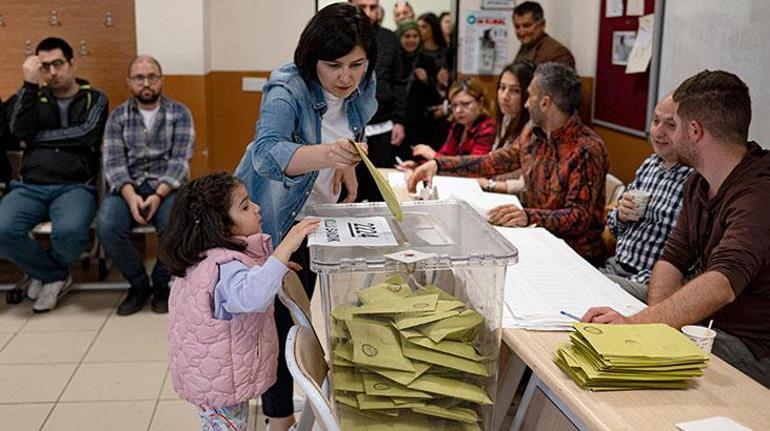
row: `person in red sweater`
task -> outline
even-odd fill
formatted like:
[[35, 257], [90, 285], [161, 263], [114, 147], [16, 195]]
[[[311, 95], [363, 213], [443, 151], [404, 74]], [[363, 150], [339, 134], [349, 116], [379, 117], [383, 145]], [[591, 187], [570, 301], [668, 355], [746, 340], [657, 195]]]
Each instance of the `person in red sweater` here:
[[444, 145], [437, 151], [424, 144], [416, 145], [413, 150], [413, 156], [431, 160], [443, 156], [482, 155], [486, 154], [491, 150], [495, 140], [496, 122], [492, 115], [488, 100], [481, 85], [473, 80], [465, 79], [457, 82], [450, 88], [449, 95], [453, 122]]

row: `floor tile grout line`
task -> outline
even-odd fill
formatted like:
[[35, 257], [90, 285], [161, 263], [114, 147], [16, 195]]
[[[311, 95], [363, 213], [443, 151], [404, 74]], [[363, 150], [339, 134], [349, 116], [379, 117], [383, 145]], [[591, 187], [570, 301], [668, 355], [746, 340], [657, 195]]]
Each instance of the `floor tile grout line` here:
[[108, 314], [101, 326], [99, 328], [96, 334], [92, 340], [89, 346], [83, 354], [80, 361], [76, 366], [74, 370], [60, 392], [53, 407], [50, 411], [41, 425], [39, 431], [42, 431], [49, 419], [61, 400], [61, 398], [69, 386], [83, 363], [83, 360], [91, 349], [96, 340], [109, 319], [115, 311], [117, 307], [117, 304], [113, 304], [111, 308], [112, 312]]

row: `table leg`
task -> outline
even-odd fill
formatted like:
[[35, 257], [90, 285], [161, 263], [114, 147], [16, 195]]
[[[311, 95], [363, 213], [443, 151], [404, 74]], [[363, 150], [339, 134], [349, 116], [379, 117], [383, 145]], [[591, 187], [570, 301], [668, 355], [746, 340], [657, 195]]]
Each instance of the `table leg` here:
[[527, 367], [525, 363], [513, 352], [511, 352], [505, 369], [505, 373], [501, 379], [496, 399], [496, 407], [494, 417], [494, 421], [493, 430], [499, 430], [511, 404]]

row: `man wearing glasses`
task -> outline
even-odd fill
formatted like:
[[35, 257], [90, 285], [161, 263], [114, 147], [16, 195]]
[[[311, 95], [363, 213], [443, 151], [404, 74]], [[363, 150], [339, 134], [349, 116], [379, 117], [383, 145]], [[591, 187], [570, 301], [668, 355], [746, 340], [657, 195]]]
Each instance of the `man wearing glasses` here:
[[[9, 194], [0, 202], [0, 255], [13, 263], [30, 277], [27, 295], [34, 303], [33, 310], [37, 312], [49, 311], [55, 307], [58, 299], [68, 292], [72, 281], [68, 270], [88, 244], [88, 229], [95, 213], [101, 140], [108, 111], [108, 101], [103, 93], [92, 88], [87, 81], [75, 78], [76, 67], [71, 46], [63, 39], [51, 37], [39, 42], [35, 55], [27, 57], [22, 66], [24, 82], [10, 105], [9, 129], [16, 138], [24, 142], [24, 152], [21, 166], [21, 181], [11, 181]], [[51, 246], [46, 249], [29, 237], [30, 230], [37, 224], [48, 219], [52, 222]]]
[[142, 260], [133, 247], [129, 237], [132, 228], [141, 225], [153, 224], [159, 235], [165, 230], [176, 190], [189, 178], [189, 160], [193, 153], [195, 137], [194, 123], [189, 109], [182, 104], [162, 95], [163, 78], [160, 63], [151, 56], [138, 56], [129, 63], [127, 83], [133, 97], [116, 108], [109, 116], [104, 136], [104, 172], [110, 192], [102, 201], [97, 219], [97, 234], [108, 256], [119, 268], [130, 284], [128, 295], [118, 308], [117, 315], [128, 315], [139, 311], [152, 295], [151, 309], [159, 314], [167, 312], [170, 274], [158, 259], [149, 278], [146, 274]]

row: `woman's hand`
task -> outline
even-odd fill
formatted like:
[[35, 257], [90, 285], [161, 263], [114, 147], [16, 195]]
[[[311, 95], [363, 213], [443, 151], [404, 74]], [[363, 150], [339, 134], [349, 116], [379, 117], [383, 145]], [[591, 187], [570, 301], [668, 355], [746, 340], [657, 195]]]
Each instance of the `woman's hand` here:
[[419, 156], [424, 158], [428, 160], [433, 160], [436, 156], [436, 151], [429, 146], [424, 144], [419, 144], [414, 147], [412, 152], [414, 156]]
[[[328, 153], [328, 159], [334, 164], [330, 167], [342, 168], [347, 167], [355, 167], [361, 160], [361, 159], [354, 145], [353, 141], [341, 138], [330, 144], [327, 144], [329, 148]], [[366, 144], [360, 144], [363, 148], [364, 152], [367, 152]]]
[[355, 169], [356, 168], [350, 167], [348, 168], [339, 168], [335, 169], [333, 180], [333, 192], [335, 195], [340, 192], [340, 187], [343, 183], [347, 192], [346, 198], [341, 203], [354, 203], [357, 196], [357, 190], [358, 184]]
[[426, 70], [423, 68], [415, 68], [414, 70], [414, 74], [417, 79], [425, 83], [429, 82], [428, 81], [428, 76]]
[[442, 67], [437, 74], [437, 82], [443, 87], [448, 87], [450, 78], [450, 74], [448, 70], [448, 69]]
[[416, 168], [417, 167], [417, 163], [415, 161], [411, 160], [406, 160], [396, 166], [396, 169], [403, 172], [409, 172]]

